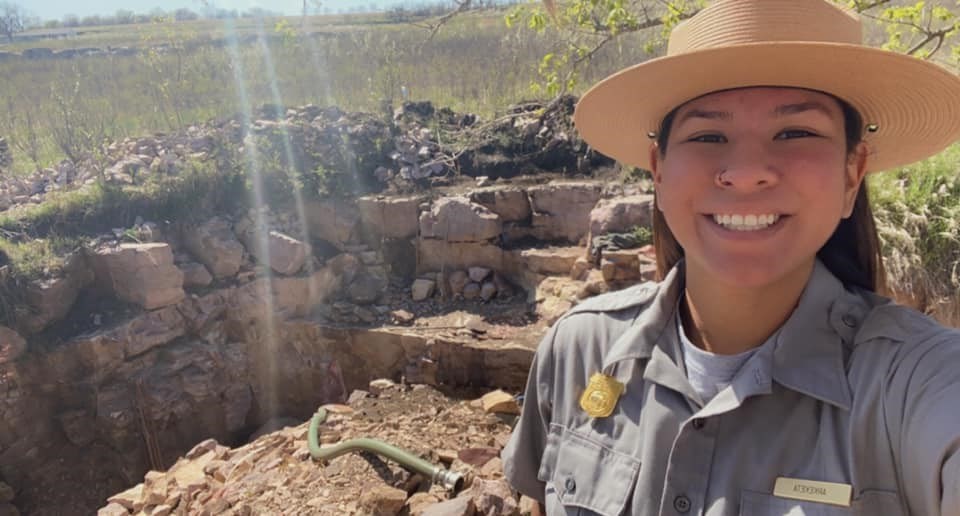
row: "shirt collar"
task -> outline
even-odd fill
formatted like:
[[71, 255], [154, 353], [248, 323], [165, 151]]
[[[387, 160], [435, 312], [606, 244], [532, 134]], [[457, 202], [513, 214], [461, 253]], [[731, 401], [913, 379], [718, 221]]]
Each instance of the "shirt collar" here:
[[[849, 346], [868, 310], [860, 297], [846, 290], [841, 282], [818, 259], [794, 311], [779, 331], [772, 361], [765, 361], [773, 369], [766, 374], [782, 385], [849, 411], [852, 397], [845, 373], [845, 343]], [[676, 335], [669, 331], [684, 284], [683, 262], [673, 268], [658, 286], [652, 301], [640, 308], [632, 326], [615, 341], [604, 359], [603, 369], [609, 372], [619, 361], [649, 359], [657, 346], [675, 361], [682, 360], [673, 350]]]
[[604, 358], [603, 369], [608, 371], [616, 362], [650, 358], [656, 345], [670, 336], [670, 326], [675, 314], [679, 297], [683, 290], [684, 280], [682, 262], [671, 270], [657, 286], [651, 302], [641, 306], [632, 325], [614, 343]]
[[817, 259], [812, 273], [793, 313], [783, 326], [779, 334], [775, 348], [773, 363], [773, 379], [786, 387], [847, 410], [850, 409], [852, 397], [846, 376], [845, 357], [845, 344], [851, 344], [855, 332], [866, 311], [856, 295], [847, 291], [842, 283]]

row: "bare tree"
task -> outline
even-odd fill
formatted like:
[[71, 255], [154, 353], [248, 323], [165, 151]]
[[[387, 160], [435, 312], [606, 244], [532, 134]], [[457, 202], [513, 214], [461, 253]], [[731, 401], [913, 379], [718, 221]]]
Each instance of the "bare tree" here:
[[16, 4], [5, 2], [0, 3], [0, 35], [6, 36], [11, 43], [15, 34], [24, 30], [26, 14], [22, 7]]

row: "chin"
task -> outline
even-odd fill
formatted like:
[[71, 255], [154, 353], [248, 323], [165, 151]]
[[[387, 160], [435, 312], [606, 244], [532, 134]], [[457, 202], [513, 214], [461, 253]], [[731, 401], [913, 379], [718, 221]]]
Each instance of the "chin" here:
[[779, 283], [798, 271], [802, 266], [812, 262], [812, 258], [808, 260], [786, 260], [781, 256], [766, 256], [762, 257], [756, 256], [745, 257], [741, 256], [731, 256], [727, 257], [713, 257], [703, 261], [701, 265], [709, 277], [715, 278], [719, 281], [738, 288], [746, 288], [750, 289], [767, 287]]

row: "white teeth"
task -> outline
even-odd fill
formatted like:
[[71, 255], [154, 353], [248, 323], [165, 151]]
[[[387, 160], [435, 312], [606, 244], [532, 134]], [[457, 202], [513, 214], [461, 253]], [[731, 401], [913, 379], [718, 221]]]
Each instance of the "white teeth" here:
[[780, 215], [770, 214], [763, 214], [759, 215], [753, 214], [746, 215], [734, 214], [722, 214], [724, 215], [715, 214], [713, 217], [716, 223], [730, 229], [740, 231], [750, 231], [763, 229], [779, 221]]

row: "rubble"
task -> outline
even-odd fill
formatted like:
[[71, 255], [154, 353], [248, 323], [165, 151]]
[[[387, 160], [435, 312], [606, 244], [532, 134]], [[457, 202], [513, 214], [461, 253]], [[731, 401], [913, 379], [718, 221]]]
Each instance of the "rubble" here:
[[[372, 437], [403, 448], [434, 463], [446, 464], [470, 479], [462, 492], [450, 492], [382, 457], [371, 454], [352, 453], [321, 463], [312, 460], [306, 446], [307, 423], [261, 436], [250, 443], [233, 449], [218, 445], [215, 441], [204, 441], [185, 454], [168, 471], [149, 471], [137, 486], [109, 498], [99, 514], [125, 514], [169, 510], [175, 513], [221, 513], [228, 510], [235, 514], [289, 513], [296, 507], [317, 514], [343, 515], [358, 514], [398, 514], [406, 508], [413, 514], [470, 514], [474, 510], [493, 516], [518, 514], [519, 501], [502, 480], [502, 466], [497, 455], [508, 439], [511, 426], [464, 401], [448, 398], [427, 385], [402, 386], [378, 379], [367, 397], [351, 397], [351, 405], [328, 405], [328, 416], [318, 432], [324, 445], [358, 437]], [[452, 448], [458, 451], [455, 459], [435, 451]]]

